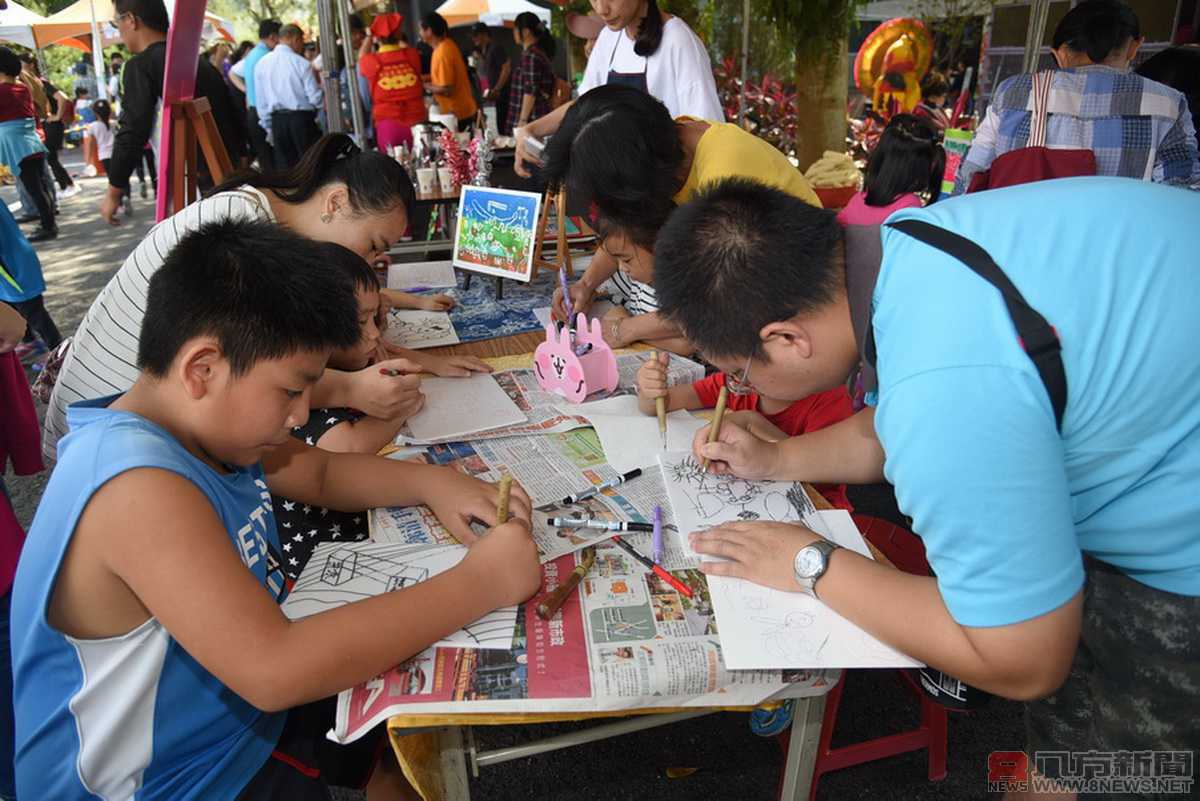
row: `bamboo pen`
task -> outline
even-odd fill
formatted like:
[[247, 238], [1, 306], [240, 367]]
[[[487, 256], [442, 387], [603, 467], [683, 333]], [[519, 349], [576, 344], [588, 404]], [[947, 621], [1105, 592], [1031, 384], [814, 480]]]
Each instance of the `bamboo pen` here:
[[[655, 406], [660, 436], [662, 450], [667, 450], [667, 437], [666, 396], [662, 396], [655, 399]], [[659, 356], [659, 352], [655, 351], [652, 357], [656, 362]]]
[[499, 495], [497, 503], [497, 525], [501, 525], [507, 522], [509, 514], [509, 506], [512, 483], [513, 480], [510, 474], [504, 473], [499, 481]]
[[[717, 441], [720, 431], [723, 416], [726, 408], [728, 391], [726, 386], [723, 385], [720, 390], [708, 436], [707, 442], [710, 443]], [[707, 457], [702, 460], [701, 471], [707, 471], [710, 461]]]
[[589, 571], [595, 562], [596, 550], [594, 545], [584, 549], [582, 553], [582, 560], [562, 584], [536, 606], [536, 613], [542, 620], [549, 620], [559, 609]]

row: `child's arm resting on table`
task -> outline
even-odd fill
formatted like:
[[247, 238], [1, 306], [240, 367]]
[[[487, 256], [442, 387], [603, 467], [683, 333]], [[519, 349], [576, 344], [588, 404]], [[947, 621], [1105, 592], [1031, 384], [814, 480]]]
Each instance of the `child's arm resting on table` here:
[[[118, 476], [94, 495], [77, 528], [72, 547], [81, 563], [96, 562], [104, 581], [91, 586], [73, 585], [65, 608], [74, 609], [117, 591], [126, 595], [127, 607], [136, 604], [155, 617], [196, 660], [247, 701], [265, 711], [277, 711], [334, 694], [380, 673], [492, 609], [524, 600], [536, 590], [539, 577], [536, 552], [524, 520], [498, 527], [478, 543], [458, 566], [425, 582], [293, 622], [288, 620], [262, 585], [248, 572], [209, 502], [195, 485], [178, 475], [158, 469], [136, 469]], [[266, 557], [248, 543], [243, 556], [247, 561]], [[55, 597], [65, 589], [61, 580]]]
[[[332, 453], [292, 440], [269, 452], [262, 460], [269, 486], [274, 494], [306, 503], [346, 511], [392, 506], [427, 505], [451, 534], [464, 544], [472, 544], [476, 538], [469, 526], [472, 519], [495, 526], [498, 495], [497, 487], [446, 467], [394, 460], [367, 454]], [[527, 521], [531, 518], [531, 503], [523, 489], [513, 484], [509, 514]]]

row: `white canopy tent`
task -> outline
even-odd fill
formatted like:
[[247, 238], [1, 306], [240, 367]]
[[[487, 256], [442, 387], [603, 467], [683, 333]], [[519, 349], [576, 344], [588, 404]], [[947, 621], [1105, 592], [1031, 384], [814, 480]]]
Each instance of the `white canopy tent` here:
[[46, 18], [25, 8], [12, 0], [8, 0], [6, 7], [0, 10], [0, 41], [12, 42], [30, 48], [35, 48], [35, 39], [32, 26], [44, 23]]

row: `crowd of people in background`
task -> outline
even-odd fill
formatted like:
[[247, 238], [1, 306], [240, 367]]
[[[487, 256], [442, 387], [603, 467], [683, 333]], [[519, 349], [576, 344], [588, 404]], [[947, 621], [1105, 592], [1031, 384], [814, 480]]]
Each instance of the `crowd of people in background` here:
[[[1178, 232], [1200, 216], [1197, 48], [1172, 47], [1130, 70], [1144, 41], [1138, 18], [1121, 0], [1083, 0], [1061, 18], [1052, 35], [1056, 70], [1012, 76], [997, 86], [950, 192], [945, 192], [947, 99], [970, 88], [961, 64], [925, 76], [920, 104], [887, 120], [856, 191], [835, 215], [788, 156], [724, 115], [706, 46], [687, 23], [650, 0], [592, 0], [596, 15], [569, 20], [588, 57], [573, 100], [556, 71], [557, 44], [536, 13], [514, 18], [511, 48], [496, 29], [476, 24], [465, 56], [441, 14], [423, 15], [410, 42], [399, 13], [352, 19], [345, 48], [323, 53], [298, 23], [262, 20], [256, 42], [214, 42], [197, 55], [196, 96], [206, 98], [236, 172], [218, 181], [206, 164], [207, 195], [154, 228], [127, 257], [67, 345], [47, 311], [35, 243], [59, 236], [54, 204], [75, 184], [58, 158], [65, 126], [78, 114], [108, 182], [99, 211], [111, 225], [133, 212], [131, 176], [155, 171], [169, 20], [162, 0], [116, 0], [112, 24], [129, 54], [65, 92], [39, 77], [34, 62], [0, 47], [0, 160], [16, 177], [39, 229], [25, 237], [7, 208], [0, 208], [0, 379], [17, 354], [60, 348], [62, 370], [48, 396], [42, 455], [57, 468], [13, 589], [0, 593], [0, 616], [23, 633], [14, 643], [15, 696], [18, 784], [83, 798], [93, 781], [186, 783], [203, 796], [254, 797], [300, 763], [280, 713], [370, 677], [433, 640], [399, 592], [388, 594], [389, 646], [364, 636], [365, 606], [340, 609], [346, 630], [285, 628], [288, 653], [337, 653], [336, 666], [280, 660], [278, 694], [256, 695], [244, 632], [226, 636], [224, 613], [266, 631], [280, 621], [263, 588], [278, 596], [304, 564], [283, 562], [267, 493], [344, 508], [422, 503], [467, 543], [470, 516], [490, 522], [493, 488], [443, 467], [370, 459], [425, 402], [416, 372], [461, 376], [490, 369], [479, 360], [402, 350], [380, 340], [380, 307], [443, 308], [454, 299], [381, 290], [372, 266], [408, 233], [417, 194], [391, 149], [412, 144], [416, 126], [436, 123], [460, 132], [484, 125], [494, 105], [496, 133], [515, 138], [515, 171], [586, 204], [599, 247], [585, 272], [553, 293], [554, 315], [588, 311], [602, 294], [614, 302], [599, 323], [611, 348], [646, 342], [661, 352], [636, 375], [640, 410], [730, 407], [719, 433], [698, 432], [694, 455], [740, 478], [813, 482], [836, 507], [851, 508], [845, 485], [891, 481], [924, 544], [931, 575], [900, 572], [843, 551], [805, 528], [760, 521], [719, 526], [690, 539], [709, 571], [816, 597], [878, 638], [981, 689], [1028, 703], [1030, 749], [1129, 752], [1191, 747], [1198, 734], [1188, 689], [1200, 681], [1200, 636], [1200, 572], [1194, 481], [1200, 466], [1200, 364], [1188, 349], [1197, 335], [1195, 255]], [[97, 766], [68, 757], [91, 730], [73, 673], [108, 639], [134, 631], [179, 644], [153, 670], [179, 676], [134, 698], [100, 681], [84, 698], [131, 721], [148, 697], [179, 714], [127, 723], [132, 740], [156, 743], [142, 763]], [[433, 603], [446, 630], [532, 593], [538, 565], [528, 535], [529, 498], [516, 492], [517, 520], [479, 540], [465, 564], [503, 564], [515, 584], [465, 605]], [[184, 572], [195, 553], [160, 533], [175, 522], [234, 601], [219, 614], [154, 583]], [[1028, 150], [1039, 127], [1051, 154], [1012, 191], [983, 191]], [[666, 352], [702, 357], [715, 371], [696, 385], [667, 387]], [[326, 108], [333, 80], [342, 99], [357, 93], [367, 117], [360, 142], [328, 128], [354, 129], [350, 107]], [[134, 642], [106, 656], [113, 676], [134, 669], [158, 646]], [[260, 521], [253, 562], [229, 551], [246, 519]], [[0, 580], [11, 580], [21, 539], [0, 538]], [[0, 735], [0, 797], [11, 794], [12, 742]], [[319, 474], [355, 478], [339, 496], [301, 479]], [[798, 554], [822, 543], [820, 572], [802, 578]], [[1051, 182], [1066, 151], [1076, 177]], [[123, 473], [166, 465], [134, 487]], [[150, 511], [130, 521], [124, 492]]]

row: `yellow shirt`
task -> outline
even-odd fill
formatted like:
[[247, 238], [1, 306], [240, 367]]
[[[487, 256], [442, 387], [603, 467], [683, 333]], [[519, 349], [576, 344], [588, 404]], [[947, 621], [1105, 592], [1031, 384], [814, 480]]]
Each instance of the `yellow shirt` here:
[[473, 118], [476, 112], [476, 105], [472, 92], [465, 62], [457, 45], [447, 37], [433, 50], [430, 68], [433, 85], [451, 87], [451, 95], [438, 94], [433, 97], [442, 112], [454, 114], [460, 122]]
[[[686, 183], [674, 198], [676, 205], [684, 204], [699, 190], [709, 184], [730, 177], [755, 180], [788, 193], [818, 208], [822, 207], [821, 202], [801, 172], [775, 147], [732, 123], [708, 122], [709, 128], [700, 136]], [[677, 122], [692, 121], [691, 117], [677, 117]]]

